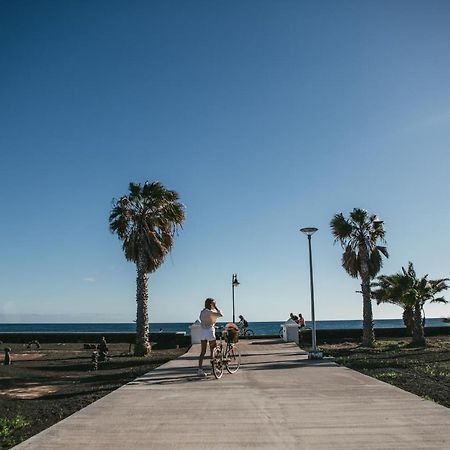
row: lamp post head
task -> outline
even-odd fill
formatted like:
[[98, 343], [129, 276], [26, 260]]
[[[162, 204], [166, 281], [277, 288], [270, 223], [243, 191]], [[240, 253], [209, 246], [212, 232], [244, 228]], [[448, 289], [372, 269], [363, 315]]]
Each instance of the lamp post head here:
[[378, 215], [374, 215], [376, 216], [373, 218], [372, 222], [375, 227], [383, 224], [384, 221], [380, 219]]
[[238, 285], [240, 284], [237, 278], [237, 274], [233, 274], [232, 281], [233, 288], [234, 287], [240, 286]]
[[312, 236], [317, 230], [318, 232], [318, 228], [312, 227], [308, 227], [300, 229], [301, 232], [308, 236]]

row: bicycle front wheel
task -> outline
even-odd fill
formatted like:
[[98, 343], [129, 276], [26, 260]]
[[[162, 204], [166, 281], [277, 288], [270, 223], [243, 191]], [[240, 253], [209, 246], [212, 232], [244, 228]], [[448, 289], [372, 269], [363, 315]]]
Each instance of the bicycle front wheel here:
[[231, 374], [236, 373], [240, 366], [240, 361], [241, 361], [239, 349], [235, 346], [231, 346], [228, 350], [226, 354], [225, 363], [226, 370]]
[[212, 370], [214, 375], [216, 379], [220, 379], [222, 377], [223, 373], [224, 367], [221, 349], [217, 347], [215, 347], [213, 351], [212, 360]]
[[254, 332], [252, 329], [247, 329], [245, 335], [247, 337], [253, 337], [255, 333]]

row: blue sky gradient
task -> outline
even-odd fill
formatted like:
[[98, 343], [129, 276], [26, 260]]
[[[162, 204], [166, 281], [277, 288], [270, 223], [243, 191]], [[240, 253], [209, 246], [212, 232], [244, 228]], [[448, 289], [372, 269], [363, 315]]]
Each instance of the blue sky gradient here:
[[[187, 209], [187, 219], [165, 264], [149, 278], [151, 321], [194, 321], [205, 297], [214, 295], [231, 319], [231, 274], [237, 271], [241, 284], [236, 293], [237, 311], [252, 320], [284, 320], [292, 310], [309, 316], [307, 240], [297, 230], [306, 225], [320, 228], [313, 239], [317, 319], [359, 319], [362, 307], [358, 281], [350, 278], [340, 266], [341, 247], [334, 245], [328, 224], [334, 213], [362, 207], [384, 218], [390, 256], [382, 272], [393, 273], [412, 260], [419, 274], [429, 273], [432, 278], [450, 276], [450, 219], [448, 174], [450, 166], [450, 4], [445, 1], [349, 1], [335, 2], [261, 1], [29, 1], [0, 2], [0, 187], [4, 199], [0, 225], [0, 314], [42, 314], [45, 322], [57, 313], [71, 321], [100, 320], [129, 322], [135, 318], [135, 268], [124, 259], [119, 241], [107, 230], [112, 198], [126, 193], [129, 181], [157, 180], [178, 191]], [[375, 318], [400, 318], [400, 308], [374, 305]], [[450, 316], [450, 306], [428, 306], [427, 316]]]

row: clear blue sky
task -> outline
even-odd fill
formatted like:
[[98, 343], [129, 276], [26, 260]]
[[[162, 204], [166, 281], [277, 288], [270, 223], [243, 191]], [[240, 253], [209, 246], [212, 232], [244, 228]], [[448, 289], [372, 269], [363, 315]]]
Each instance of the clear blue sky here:
[[[135, 268], [123, 258], [120, 242], [107, 230], [112, 198], [126, 193], [129, 181], [157, 180], [178, 191], [187, 209], [187, 219], [165, 264], [149, 280], [151, 321], [194, 321], [205, 297], [214, 296], [231, 319], [231, 273], [237, 272], [242, 283], [236, 292], [237, 311], [251, 320], [282, 320], [292, 311], [309, 315], [307, 240], [298, 230], [305, 225], [320, 228], [313, 238], [317, 319], [359, 319], [362, 308], [358, 281], [350, 278], [340, 266], [341, 248], [334, 244], [328, 225], [333, 214], [360, 206], [384, 218], [390, 255], [382, 273], [393, 273], [412, 260], [419, 274], [428, 273], [433, 277], [450, 276], [450, 75], [450, 3], [446, 1], [155, 1], [0, 1], [0, 190], [3, 198], [0, 225], [0, 314], [15, 314], [27, 321], [27, 314], [42, 314], [42, 320], [91, 321], [132, 321], [135, 317]], [[400, 318], [399, 308], [374, 306], [375, 318]], [[427, 308], [428, 317], [450, 315], [450, 305]]]

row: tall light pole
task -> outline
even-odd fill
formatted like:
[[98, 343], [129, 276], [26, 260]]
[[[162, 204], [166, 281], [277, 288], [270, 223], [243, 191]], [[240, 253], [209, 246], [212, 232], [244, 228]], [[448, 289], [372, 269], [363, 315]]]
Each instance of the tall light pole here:
[[307, 227], [299, 230], [306, 235], [308, 239], [309, 253], [310, 277], [311, 304], [312, 333], [312, 348], [308, 355], [308, 359], [323, 359], [323, 354], [317, 351], [316, 326], [315, 318], [314, 297], [313, 273], [312, 262], [311, 236], [319, 229], [312, 227]]
[[234, 293], [235, 287], [238, 287], [240, 283], [237, 278], [237, 274], [233, 274], [232, 277], [232, 316], [233, 314], [232, 320], [234, 324], [235, 322], [235, 291]]

